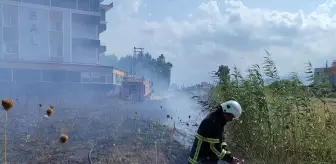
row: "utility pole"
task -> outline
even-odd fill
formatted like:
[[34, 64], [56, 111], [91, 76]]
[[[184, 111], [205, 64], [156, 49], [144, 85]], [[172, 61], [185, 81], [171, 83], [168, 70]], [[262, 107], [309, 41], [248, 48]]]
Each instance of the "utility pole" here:
[[137, 60], [139, 55], [143, 55], [144, 49], [145, 48], [140, 48], [134, 47], [133, 55], [131, 64], [130, 69], [130, 75], [135, 75], [136, 73]]

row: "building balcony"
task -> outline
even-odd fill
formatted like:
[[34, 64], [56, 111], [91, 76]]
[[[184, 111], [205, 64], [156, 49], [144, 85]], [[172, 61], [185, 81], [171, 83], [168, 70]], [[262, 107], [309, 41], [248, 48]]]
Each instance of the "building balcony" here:
[[62, 63], [63, 63], [63, 56], [51, 56], [50, 59], [51, 62]]
[[[100, 4], [100, 8], [104, 10], [106, 12], [110, 10], [110, 9], [114, 7], [114, 5], [112, 1], [110, 4]], [[101, 3], [102, 3], [102, 2], [101, 1]]]
[[100, 45], [99, 52], [99, 53], [103, 53], [106, 52], [107, 49], [105, 45]]
[[72, 13], [72, 22], [76, 22], [88, 24], [96, 24], [96, 25], [100, 24], [100, 18], [101, 20], [100, 16], [95, 16], [83, 14]]
[[102, 22], [106, 22], [106, 14], [105, 10], [101, 9], [100, 14], [100, 20], [101, 24]]
[[100, 47], [100, 40], [96, 39], [84, 38], [72, 38], [72, 42], [74, 46], [75, 44], [75, 46], [78, 45], [92, 47]]
[[65, 8], [70, 9], [83, 11], [90, 12], [99, 12], [101, 0], [60, 0], [11, 0], [20, 3], [28, 3], [38, 5], [50, 6], [55, 7]]
[[107, 27], [107, 24], [102, 24], [102, 22], [99, 26], [99, 33], [101, 33], [105, 31], [106, 31]]
[[17, 53], [4, 53], [3, 58], [6, 60], [19, 60], [19, 54]]
[[100, 15], [100, 20], [99, 33], [101, 33], [105, 31], [106, 31], [107, 25], [106, 16], [106, 12], [109, 10], [113, 7], [113, 2], [107, 5], [101, 4]]

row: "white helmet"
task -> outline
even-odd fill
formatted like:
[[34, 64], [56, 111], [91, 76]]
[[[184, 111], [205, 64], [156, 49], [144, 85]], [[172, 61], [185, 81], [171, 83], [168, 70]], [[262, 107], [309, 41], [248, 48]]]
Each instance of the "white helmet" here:
[[233, 115], [235, 119], [238, 119], [240, 116], [242, 112], [242, 109], [239, 103], [235, 101], [231, 100], [226, 102], [225, 102], [221, 104], [221, 106], [223, 110], [224, 113], [229, 113]]

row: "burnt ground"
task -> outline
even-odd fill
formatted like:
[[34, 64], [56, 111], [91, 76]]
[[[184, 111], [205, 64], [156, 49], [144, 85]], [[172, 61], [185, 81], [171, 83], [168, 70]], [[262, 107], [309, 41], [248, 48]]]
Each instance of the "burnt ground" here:
[[[119, 163], [128, 164], [161, 163], [159, 164], [170, 163], [178, 164], [186, 162], [188, 155], [188, 150], [172, 138], [172, 129], [160, 124], [155, 118], [150, 121], [143, 116], [151, 117], [153, 111], [160, 109], [160, 101], [152, 102], [148, 102], [143, 105], [130, 104], [119, 100], [98, 100], [89, 96], [80, 96], [80, 93], [63, 95], [62, 98], [46, 99], [42, 100], [33, 96], [28, 96], [24, 99], [15, 99], [15, 106], [12, 110], [8, 112], [8, 136], [7, 163], [10, 164], [34, 164], [43, 163], [62, 164], [69, 163], [73, 164], [80, 163], [89, 163], [88, 154], [93, 146], [91, 155], [93, 163], [98, 164]], [[44, 115], [49, 105], [55, 106], [53, 114], [47, 118]], [[59, 138], [61, 134], [65, 134], [69, 136], [69, 140], [63, 144], [59, 143]], [[5, 126], [5, 111], [0, 113], [0, 123]], [[4, 135], [4, 128], [0, 128], [0, 133]], [[166, 114], [162, 112], [162, 116], [155, 117], [165, 118]], [[3, 138], [0, 143], [3, 148], [4, 143]], [[39, 107], [40, 102], [43, 106]]]

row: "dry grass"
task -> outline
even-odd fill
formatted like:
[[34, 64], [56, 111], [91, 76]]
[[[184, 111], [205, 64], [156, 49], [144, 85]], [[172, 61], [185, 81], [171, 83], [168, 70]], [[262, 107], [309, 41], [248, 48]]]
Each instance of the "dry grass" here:
[[[93, 145], [96, 145], [91, 152], [91, 158], [94, 163], [158, 163], [162, 164], [185, 163], [188, 151], [176, 141], [172, 140], [172, 129], [151, 121], [142, 120], [134, 111], [138, 111], [142, 109], [134, 109], [135, 105], [126, 104], [122, 102], [113, 101], [108, 104], [83, 104], [80, 106], [69, 108], [67, 106], [72, 104], [62, 104], [62, 100], [58, 99], [54, 106], [50, 106], [46, 103], [39, 103], [36, 101], [21, 100], [17, 99], [15, 110], [8, 115], [10, 119], [8, 130], [9, 138], [8, 146], [7, 163], [32, 163], [37, 164], [48, 163], [63, 164], [67, 163], [76, 164], [88, 162], [88, 154]], [[0, 144], [4, 144], [4, 141], [0, 140]], [[64, 101], [70, 100], [64, 97]], [[1, 119], [0, 123], [4, 123]], [[1, 130], [0, 133], [5, 133]]]
[[328, 101], [328, 105], [329, 105], [331, 109], [336, 110], [336, 98], [326, 98], [326, 101]]

